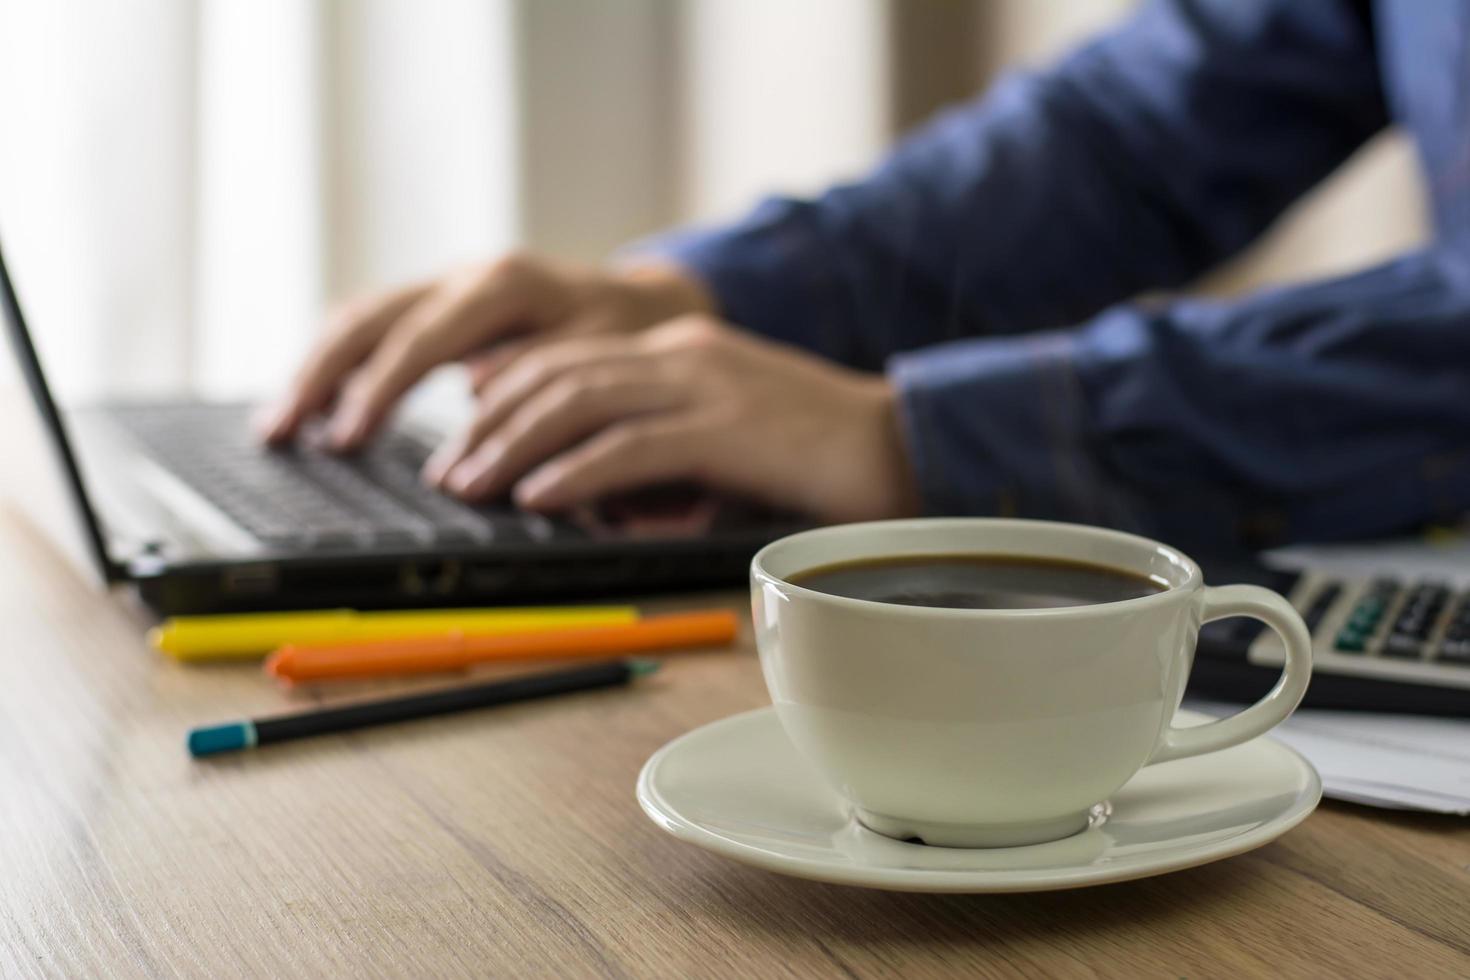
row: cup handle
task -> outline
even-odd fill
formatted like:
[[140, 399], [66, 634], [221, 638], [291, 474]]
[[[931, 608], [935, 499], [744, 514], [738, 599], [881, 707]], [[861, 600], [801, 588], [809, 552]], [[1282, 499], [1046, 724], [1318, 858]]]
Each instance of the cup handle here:
[[1287, 653], [1281, 678], [1259, 702], [1236, 714], [1198, 727], [1180, 728], [1171, 726], [1166, 728], [1148, 764], [1198, 755], [1234, 746], [1265, 733], [1286, 719], [1300, 702], [1307, 688], [1311, 673], [1312, 645], [1308, 629], [1294, 607], [1279, 594], [1259, 586], [1238, 584], [1203, 588], [1198, 599], [1202, 613], [1201, 623], [1237, 616], [1248, 616], [1262, 621], [1281, 637]]

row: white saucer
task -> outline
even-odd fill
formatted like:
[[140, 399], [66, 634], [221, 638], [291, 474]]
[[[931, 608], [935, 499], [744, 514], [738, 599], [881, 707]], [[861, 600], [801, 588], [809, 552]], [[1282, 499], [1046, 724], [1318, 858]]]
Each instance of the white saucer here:
[[[1090, 828], [1064, 840], [1022, 847], [964, 850], [902, 842], [873, 833], [852, 819], [849, 806], [791, 746], [772, 707], [767, 707], [715, 722], [680, 737], [656, 752], [643, 767], [636, 793], [648, 816], [675, 836], [728, 857], [769, 870], [810, 879], [893, 890], [935, 892], [1014, 892], [1059, 889], [1141, 878], [1208, 863], [1264, 845], [1301, 822], [1319, 803], [1322, 783], [1312, 766], [1292, 749], [1266, 737], [1218, 753], [1146, 767], [1096, 813]], [[1181, 710], [1176, 724], [1201, 724], [1210, 718]]]

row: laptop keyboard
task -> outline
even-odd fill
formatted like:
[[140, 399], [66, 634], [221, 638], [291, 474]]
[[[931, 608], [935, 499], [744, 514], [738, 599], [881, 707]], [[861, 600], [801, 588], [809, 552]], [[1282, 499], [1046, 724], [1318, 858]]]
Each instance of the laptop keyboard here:
[[505, 508], [473, 508], [422, 485], [418, 473], [431, 448], [404, 432], [387, 432], [363, 452], [351, 457], [338, 457], [303, 446], [266, 450], [254, 439], [245, 405], [175, 405], [114, 407], [109, 412], [152, 456], [261, 542], [274, 548], [298, 550], [340, 550], [497, 545], [548, 540], [577, 533], [542, 517]]

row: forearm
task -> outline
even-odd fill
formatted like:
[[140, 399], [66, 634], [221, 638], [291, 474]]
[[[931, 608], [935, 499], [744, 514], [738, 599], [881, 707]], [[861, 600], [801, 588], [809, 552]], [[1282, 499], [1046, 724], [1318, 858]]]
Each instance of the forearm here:
[[1424, 254], [1345, 279], [1261, 294], [1230, 304], [1183, 303], [1154, 311], [1128, 307], [1112, 310], [1075, 332], [963, 342], [897, 357], [889, 368], [899, 388], [906, 438], [927, 510], [943, 513], [1002, 513], [1087, 521], [1134, 529], [1203, 550], [1388, 534], [1436, 520], [1454, 520], [1470, 505], [1470, 321], [1470, 296]]

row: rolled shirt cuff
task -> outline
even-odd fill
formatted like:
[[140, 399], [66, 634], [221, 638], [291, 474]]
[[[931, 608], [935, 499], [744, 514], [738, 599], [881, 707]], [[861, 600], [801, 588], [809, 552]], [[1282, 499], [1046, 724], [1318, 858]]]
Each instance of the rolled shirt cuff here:
[[1135, 529], [1146, 529], [1148, 523], [1128, 495], [1109, 479], [1088, 447], [1087, 400], [1074, 363], [1075, 338], [1065, 331], [948, 343], [898, 355], [888, 361], [888, 374], [897, 387], [902, 425], [926, 511], [935, 514], [983, 514], [1060, 519]]

